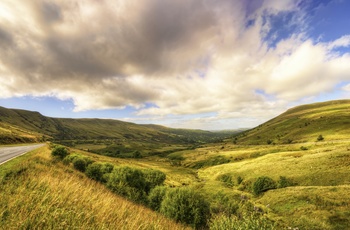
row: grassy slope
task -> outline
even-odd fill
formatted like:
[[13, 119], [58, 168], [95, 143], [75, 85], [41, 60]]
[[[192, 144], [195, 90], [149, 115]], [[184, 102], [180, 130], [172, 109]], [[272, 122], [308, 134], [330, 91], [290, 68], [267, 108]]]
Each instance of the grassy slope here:
[[[264, 145], [254, 146], [250, 145], [244, 146], [239, 146], [231, 144], [226, 144], [224, 150], [221, 146], [213, 145], [193, 151], [184, 151], [181, 155], [184, 159], [182, 165], [194, 166], [196, 162], [211, 158], [219, 155], [231, 160], [231, 163], [204, 167], [196, 171], [198, 176], [196, 181], [189, 183], [207, 194], [208, 199], [212, 199], [219, 191], [229, 194], [248, 197], [257, 206], [263, 209], [269, 217], [277, 221], [283, 226], [299, 227], [299, 229], [350, 229], [349, 195], [350, 183], [349, 171], [350, 165], [350, 142], [345, 141], [340, 143], [325, 142], [321, 143], [317, 142], [308, 145], [308, 150], [300, 150], [301, 144], [293, 144], [282, 146]], [[258, 197], [253, 196], [250, 187], [259, 176], [269, 176], [277, 182], [280, 176], [284, 176], [296, 183], [296, 186], [273, 190], [269, 191]], [[225, 174], [231, 176], [233, 183], [232, 187], [218, 180], [220, 176]], [[243, 178], [243, 183], [239, 185], [237, 181], [238, 176]]]
[[315, 141], [320, 134], [327, 140], [349, 139], [350, 127], [350, 100], [340, 100], [338, 101], [332, 101], [299, 106], [291, 109], [271, 120], [253, 129], [248, 131], [237, 137], [237, 143], [242, 144], [266, 144], [268, 139], [274, 142], [272, 143], [280, 144], [302, 142]]
[[[210, 144], [194, 150], [188, 150], [170, 154], [182, 158], [182, 166], [192, 168], [200, 163], [207, 162], [198, 170], [193, 170], [197, 175], [196, 179], [189, 183], [207, 194], [208, 199], [212, 199], [218, 191], [228, 194], [239, 194], [247, 197], [266, 212], [268, 216], [285, 226], [296, 227], [300, 229], [350, 229], [349, 195], [350, 183], [349, 171], [350, 165], [350, 126], [346, 125], [350, 115], [350, 101], [335, 101], [303, 106], [292, 109], [259, 127], [248, 132], [238, 139], [238, 144], [228, 143]], [[267, 176], [277, 181], [281, 175], [295, 182], [296, 186], [272, 190], [257, 197], [251, 194], [250, 186], [259, 176]], [[283, 144], [269, 145], [264, 141], [259, 141], [256, 136], [260, 135], [262, 139], [277, 133], [278, 134], [284, 132], [285, 138], [294, 138], [292, 144]], [[224, 174], [230, 175], [233, 180], [233, 187], [229, 186], [217, 179]], [[229, 163], [209, 166], [218, 156], [228, 159]], [[322, 141], [317, 141], [317, 137], [321, 134], [326, 138]], [[238, 177], [243, 178], [243, 183], [239, 185], [237, 181]], [[284, 143], [283, 139], [273, 141]], [[308, 122], [307, 127], [304, 122]], [[303, 127], [299, 128], [300, 123]]]
[[[27, 141], [24, 137], [30, 138], [30, 142], [41, 140], [43, 137], [48, 138], [52, 138], [56, 140], [115, 140], [141, 143], [145, 142], [174, 144], [175, 143], [186, 143], [206, 141], [224, 137], [230, 135], [198, 130], [173, 129], [154, 125], [140, 125], [132, 123], [108, 119], [76, 119], [54, 118], [46, 117], [37, 112], [33, 112], [24, 110], [12, 109], [7, 109], [0, 106], [0, 143], [10, 143], [23, 142]], [[23, 141], [20, 140], [22, 137]]]
[[[231, 143], [209, 144], [195, 150], [187, 150], [173, 153], [169, 155], [181, 159], [180, 166], [172, 166], [170, 158], [154, 156], [139, 159], [117, 159], [86, 153], [97, 160], [139, 167], [149, 167], [156, 168], [167, 173], [167, 184], [174, 186], [190, 185], [205, 193], [210, 201], [219, 191], [239, 196], [243, 195], [265, 211], [269, 217], [280, 222], [285, 226], [299, 227], [299, 229], [350, 229], [349, 197], [348, 192], [350, 180], [348, 173], [350, 158], [350, 145], [349, 136], [346, 132], [349, 127], [345, 125], [349, 115], [348, 105], [350, 101], [336, 101], [299, 107], [289, 110], [284, 114], [249, 132], [238, 139], [238, 146]], [[276, 180], [281, 176], [285, 176], [297, 183], [297, 186], [269, 191], [258, 197], [254, 197], [250, 192], [249, 185], [260, 176], [268, 176]], [[282, 143], [293, 133], [293, 144], [285, 144], [267, 145], [265, 141], [258, 140], [258, 135], [263, 139], [276, 132], [280, 133], [289, 130], [285, 136], [273, 142]], [[216, 179], [223, 174], [228, 174], [232, 176], [234, 183], [233, 188]], [[230, 163], [210, 167], [218, 155], [230, 160]], [[320, 133], [325, 137], [324, 141], [317, 142], [316, 138]], [[236, 181], [238, 176], [243, 177], [243, 183], [239, 186]], [[192, 168], [200, 163], [207, 162], [198, 170]], [[306, 147], [308, 150], [301, 150], [301, 146]], [[297, 124], [304, 125], [301, 129]], [[261, 145], [251, 145], [257, 143]]]
[[27, 154], [1, 166], [0, 171], [0, 226], [5, 229], [185, 229], [185, 227], [175, 223], [156, 213], [142, 206], [136, 205], [117, 196], [108, 190], [102, 185], [87, 178], [82, 174], [60, 163], [54, 163], [50, 156], [50, 151], [45, 147], [28, 154]]

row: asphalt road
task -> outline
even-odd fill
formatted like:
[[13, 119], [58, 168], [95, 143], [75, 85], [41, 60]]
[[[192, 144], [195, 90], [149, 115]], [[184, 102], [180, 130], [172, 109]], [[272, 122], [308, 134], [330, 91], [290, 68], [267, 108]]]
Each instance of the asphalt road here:
[[26, 153], [33, 150], [43, 146], [46, 144], [36, 144], [34, 145], [23, 146], [7, 147], [0, 147], [0, 165], [10, 160]]

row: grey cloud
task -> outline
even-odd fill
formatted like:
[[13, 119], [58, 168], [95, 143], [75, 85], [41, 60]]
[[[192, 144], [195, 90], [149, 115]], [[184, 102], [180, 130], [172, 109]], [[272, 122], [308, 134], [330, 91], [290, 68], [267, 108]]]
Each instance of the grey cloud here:
[[[9, 24], [4, 23], [0, 18], [0, 66], [6, 66], [0, 76], [11, 75], [12, 83], [7, 83], [7, 91], [17, 95], [53, 95], [63, 99], [73, 99], [77, 110], [109, 108], [130, 105], [139, 107], [148, 102], [157, 106], [140, 110], [138, 114], [184, 114], [220, 111], [224, 113], [235, 110], [240, 110], [253, 102], [265, 106], [267, 99], [256, 95], [253, 90], [259, 88], [276, 97], [293, 94], [294, 99], [318, 90], [320, 86], [305, 87], [305, 91], [294, 89], [314, 81], [309, 72], [296, 69], [294, 62], [289, 63], [288, 56], [293, 57], [302, 39], [286, 40], [286, 49], [277, 45], [275, 49], [267, 46], [261, 34], [270, 29], [268, 23], [262, 20], [262, 14], [272, 14], [285, 10], [295, 10], [291, 1], [267, 0], [263, 1], [199, 0], [86, 0], [82, 1], [60, 0], [38, 1], [20, 1], [21, 10], [13, 9], [13, 14], [25, 13]], [[314, 65], [316, 70], [328, 60], [324, 59]], [[306, 53], [312, 53], [317, 47], [310, 42], [310, 48]], [[246, 28], [248, 20], [256, 21]], [[295, 58], [297, 64], [301, 58]], [[289, 73], [295, 69], [294, 75]], [[200, 77], [198, 72], [203, 73]]]
[[9, 32], [4, 29], [0, 27], [0, 46], [2, 46], [4, 48], [11, 46], [13, 42], [13, 37]]
[[[20, 24], [18, 28], [12, 28], [12, 34], [3, 32], [2, 36], [7, 42], [11, 41], [11, 36], [17, 36], [17, 43], [10, 48], [12, 54], [2, 60], [8, 67], [24, 78], [29, 78], [35, 85], [40, 81], [57, 82], [57, 79], [68, 80], [72, 77], [95, 83], [103, 79], [113, 77], [124, 77], [135, 74], [152, 75], [168, 75], [185, 73], [192, 68], [201, 68], [202, 60], [206, 57], [205, 48], [201, 45], [201, 41], [217, 35], [211, 29], [216, 26], [217, 17], [204, 0], [174, 1], [148, 0], [150, 1], [126, 3], [128, 11], [118, 15], [112, 10], [105, 8], [98, 8], [99, 12], [92, 18], [84, 18], [84, 15], [76, 15], [79, 10], [79, 5], [63, 2], [34, 2], [26, 3], [34, 21], [45, 36], [39, 36], [34, 32], [36, 28], [29, 26], [25, 29]], [[66, 27], [73, 31], [66, 33], [59, 30], [51, 23]], [[20, 28], [25, 31], [18, 34]], [[136, 4], [138, 8], [133, 8]]]
[[52, 2], [43, 2], [41, 6], [42, 14], [43, 12], [44, 19], [50, 23], [52, 23], [60, 21], [62, 18], [61, 8], [56, 4]]

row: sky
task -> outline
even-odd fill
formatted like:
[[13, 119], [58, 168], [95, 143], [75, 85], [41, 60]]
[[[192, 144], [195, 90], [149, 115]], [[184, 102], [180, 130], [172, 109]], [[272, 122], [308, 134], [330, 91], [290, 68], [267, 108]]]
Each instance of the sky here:
[[0, 0], [0, 106], [37, 111], [49, 117], [96, 118], [110, 118], [137, 123], [156, 124], [177, 128], [216, 130], [254, 127], [297, 105], [323, 101], [350, 98], [350, 13], [350, 1], [344, 0], [159, 0]]

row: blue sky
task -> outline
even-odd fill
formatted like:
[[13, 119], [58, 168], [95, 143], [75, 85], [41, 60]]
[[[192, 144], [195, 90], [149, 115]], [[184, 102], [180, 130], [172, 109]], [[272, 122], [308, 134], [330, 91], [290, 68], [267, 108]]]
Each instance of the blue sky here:
[[40, 0], [36, 1], [2, 0], [0, 6], [0, 106], [37, 111], [50, 117], [95, 118], [110, 118], [139, 123], [153, 123], [179, 128], [195, 128], [211, 130], [230, 129], [256, 126], [295, 105], [338, 99], [348, 99], [350, 95], [350, 1], [342, 0], [284, 0], [221, 0], [217, 1], [199, 0], [147, 0], [143, 1], [131, 0], [72, 1], [64, 0]]

